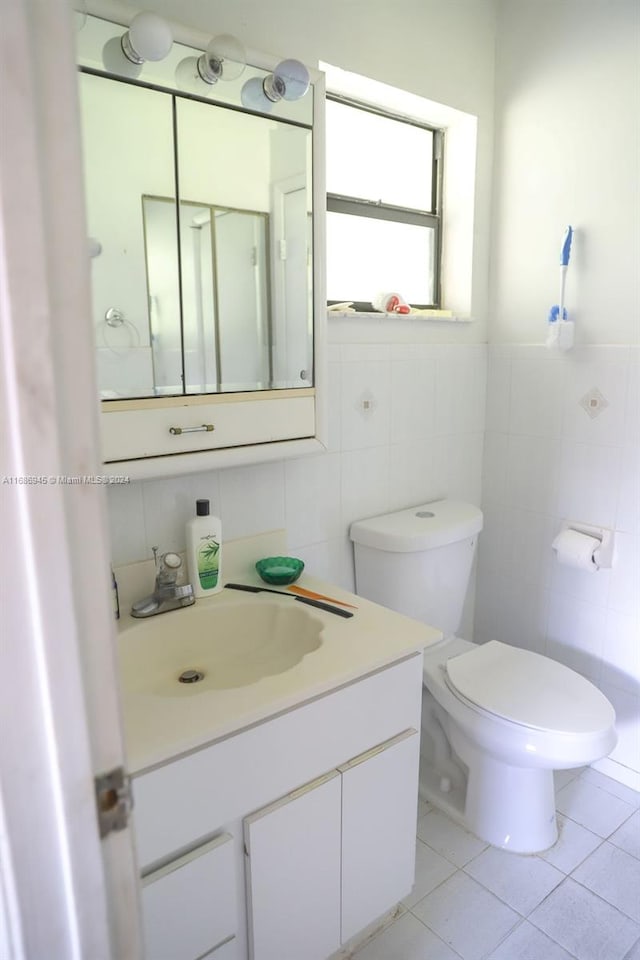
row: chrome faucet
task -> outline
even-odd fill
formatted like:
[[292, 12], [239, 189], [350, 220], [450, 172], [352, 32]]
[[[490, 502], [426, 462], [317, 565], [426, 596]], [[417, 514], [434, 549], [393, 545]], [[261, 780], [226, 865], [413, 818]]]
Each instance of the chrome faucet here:
[[167, 552], [158, 557], [158, 547], [152, 547], [153, 551], [156, 573], [154, 590], [152, 594], [134, 603], [131, 609], [131, 616], [138, 618], [145, 618], [194, 604], [195, 600], [191, 584], [178, 585], [176, 581], [182, 565], [182, 558], [174, 552]]

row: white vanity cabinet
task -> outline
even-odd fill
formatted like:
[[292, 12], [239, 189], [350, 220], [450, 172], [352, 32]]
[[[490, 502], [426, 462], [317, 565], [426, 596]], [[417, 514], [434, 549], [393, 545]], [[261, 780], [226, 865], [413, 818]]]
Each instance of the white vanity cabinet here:
[[340, 889], [341, 857], [341, 779], [338, 771], [334, 771], [245, 819], [245, 844], [247, 867], [247, 917], [249, 936], [249, 953], [252, 960], [283, 960], [303, 957], [307, 960], [324, 960], [339, 949], [341, 904]]
[[373, 920], [385, 913], [410, 892], [414, 884], [419, 754], [419, 735], [416, 729], [411, 729], [352, 760], [340, 768], [342, 787], [342, 854], [341, 887], [342, 891], [341, 940], [346, 943]]
[[[154, 769], [133, 776], [135, 833], [143, 879], [143, 907], [147, 937], [147, 960], [166, 960], [161, 948], [172, 936], [182, 947], [173, 955], [189, 960], [211, 955], [211, 960], [235, 960], [324, 960], [408, 894], [413, 884], [423, 655], [414, 653], [382, 669]], [[201, 953], [192, 953], [190, 937], [202, 928], [205, 932], [194, 945]]]
[[142, 883], [142, 910], [147, 960], [198, 960], [206, 956], [222, 960], [223, 954], [217, 952], [235, 939], [237, 909], [233, 881], [235, 865], [232, 838], [229, 834], [223, 834], [144, 877]]
[[419, 736], [412, 728], [250, 816], [244, 823], [250, 960], [324, 960], [410, 892], [414, 880], [417, 779]]

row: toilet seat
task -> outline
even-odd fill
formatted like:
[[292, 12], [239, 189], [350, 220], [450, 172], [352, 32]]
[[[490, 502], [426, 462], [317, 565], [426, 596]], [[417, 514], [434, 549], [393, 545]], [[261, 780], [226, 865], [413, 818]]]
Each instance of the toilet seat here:
[[510, 722], [537, 730], [577, 735], [597, 733], [611, 727], [615, 720], [615, 714], [609, 702], [593, 684], [566, 666], [541, 655], [496, 641], [489, 642], [447, 660], [445, 666], [445, 678], [450, 689], [473, 706]]

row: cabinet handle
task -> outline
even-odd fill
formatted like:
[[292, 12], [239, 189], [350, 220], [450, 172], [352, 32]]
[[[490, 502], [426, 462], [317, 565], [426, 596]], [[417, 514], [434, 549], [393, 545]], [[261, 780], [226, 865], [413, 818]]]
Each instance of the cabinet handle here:
[[213, 424], [202, 424], [202, 425], [190, 427], [181, 427], [173, 426], [169, 428], [169, 432], [173, 435], [179, 435], [187, 433], [202, 432], [212, 432], [215, 428]]

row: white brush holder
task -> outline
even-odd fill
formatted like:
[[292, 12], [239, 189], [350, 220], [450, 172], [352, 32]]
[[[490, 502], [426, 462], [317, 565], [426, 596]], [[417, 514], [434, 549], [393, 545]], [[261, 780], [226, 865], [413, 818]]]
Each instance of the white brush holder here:
[[575, 328], [575, 322], [571, 320], [557, 320], [548, 324], [548, 333], [546, 342], [546, 346], [551, 349], [556, 349], [565, 352], [569, 350], [574, 346]]

